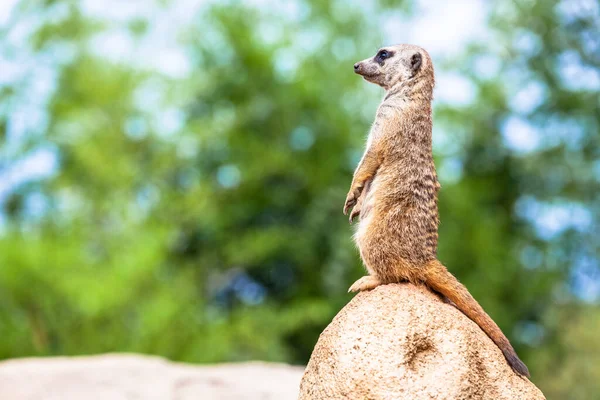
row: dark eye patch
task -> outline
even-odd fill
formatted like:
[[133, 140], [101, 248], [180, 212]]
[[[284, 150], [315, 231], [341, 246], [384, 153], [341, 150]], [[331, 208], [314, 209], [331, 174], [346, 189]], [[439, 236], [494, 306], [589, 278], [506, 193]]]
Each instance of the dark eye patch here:
[[386, 59], [391, 58], [394, 54], [393, 52], [383, 49], [379, 51], [375, 57], [375, 61], [382, 65]]

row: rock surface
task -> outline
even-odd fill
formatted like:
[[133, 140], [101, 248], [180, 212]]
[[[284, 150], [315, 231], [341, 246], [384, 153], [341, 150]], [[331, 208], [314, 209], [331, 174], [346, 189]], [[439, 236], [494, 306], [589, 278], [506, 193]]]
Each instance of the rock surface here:
[[320, 336], [301, 382], [300, 400], [343, 399], [371, 399], [418, 400], [422, 399], [451, 400], [471, 399], [516, 400], [544, 399], [543, 395], [530, 381], [515, 374], [506, 362], [501, 352], [480, 328], [457, 309], [426, 289], [409, 284], [382, 285], [371, 291], [358, 294], [334, 319]]
[[81, 400], [85, 399], [102, 400], [188, 400], [288, 400], [297, 399], [299, 382], [302, 374], [302, 368], [280, 364], [260, 363], [226, 364], [215, 366], [194, 366], [172, 363], [157, 357], [134, 355], [115, 355], [84, 357], [39, 358], [12, 360], [0, 363], [0, 399], [21, 400]]

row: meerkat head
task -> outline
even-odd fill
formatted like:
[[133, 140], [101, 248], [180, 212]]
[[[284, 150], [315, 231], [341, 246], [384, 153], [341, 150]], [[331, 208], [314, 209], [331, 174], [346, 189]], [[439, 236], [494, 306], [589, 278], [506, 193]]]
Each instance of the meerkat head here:
[[385, 47], [379, 50], [374, 57], [363, 60], [354, 64], [354, 71], [368, 81], [376, 84], [387, 90], [391, 89], [398, 85], [404, 85], [408, 83], [416, 83], [420, 81], [426, 81], [431, 83], [431, 90], [433, 87], [433, 68], [431, 60], [428, 53], [423, 49], [417, 46], [405, 44], [395, 45], [396, 46]]

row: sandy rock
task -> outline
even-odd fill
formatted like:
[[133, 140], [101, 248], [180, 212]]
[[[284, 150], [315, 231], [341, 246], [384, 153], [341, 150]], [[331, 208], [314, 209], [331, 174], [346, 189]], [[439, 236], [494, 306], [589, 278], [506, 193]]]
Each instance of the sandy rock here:
[[459, 400], [464, 399], [517, 400], [544, 399], [543, 395], [528, 379], [520, 377], [511, 370], [500, 351], [479, 327], [454, 307], [426, 289], [408, 284], [383, 285], [372, 291], [358, 294], [334, 319], [320, 336], [301, 382], [300, 400], [343, 399], [377, 400], [382, 399], [406, 400], [435, 399]]
[[302, 368], [279, 364], [262, 363], [224, 364], [216, 366], [194, 366], [172, 363], [160, 358], [136, 355], [115, 355], [87, 357], [35, 358], [6, 361], [0, 364], [0, 399], [21, 400], [192, 400], [277, 400], [296, 399]]

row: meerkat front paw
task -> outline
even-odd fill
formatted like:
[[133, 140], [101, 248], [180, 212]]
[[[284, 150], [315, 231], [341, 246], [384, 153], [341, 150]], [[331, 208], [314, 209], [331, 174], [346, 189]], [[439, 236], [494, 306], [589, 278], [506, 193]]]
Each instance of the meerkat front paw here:
[[359, 188], [354, 188], [356, 189], [351, 189], [346, 198], [346, 199], [343, 211], [345, 215], [347, 215], [349, 210], [356, 205], [361, 193], [361, 189]]
[[348, 292], [355, 292], [362, 291], [371, 290], [383, 283], [376, 277], [371, 275], [367, 275], [360, 278], [349, 288]]

